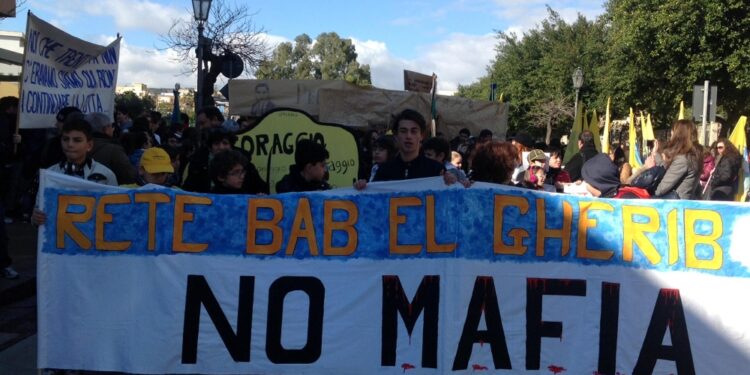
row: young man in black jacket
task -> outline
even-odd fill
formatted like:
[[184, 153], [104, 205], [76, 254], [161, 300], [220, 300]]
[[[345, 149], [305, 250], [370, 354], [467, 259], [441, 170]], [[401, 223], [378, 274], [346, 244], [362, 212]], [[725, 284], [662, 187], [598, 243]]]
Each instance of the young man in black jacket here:
[[[397, 141], [398, 155], [390, 161], [382, 164], [378, 169], [372, 182], [412, 179], [416, 178], [433, 177], [443, 175], [444, 166], [440, 163], [426, 157], [420, 152], [421, 142], [426, 132], [426, 122], [423, 116], [415, 110], [405, 109], [393, 121], [392, 129]], [[366, 180], [359, 180], [353, 185], [356, 189], [361, 190], [366, 188], [367, 184]], [[450, 184], [456, 181], [455, 175], [451, 180], [445, 182]]]
[[310, 139], [302, 139], [295, 145], [295, 164], [290, 166], [289, 174], [285, 175], [276, 185], [276, 193], [318, 191], [331, 189], [331, 187], [326, 181], [328, 152], [324, 146]]

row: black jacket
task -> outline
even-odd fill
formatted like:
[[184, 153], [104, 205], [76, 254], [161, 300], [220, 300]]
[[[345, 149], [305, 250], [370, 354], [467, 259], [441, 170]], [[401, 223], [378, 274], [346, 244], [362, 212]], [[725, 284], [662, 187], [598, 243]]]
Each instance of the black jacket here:
[[302, 177], [300, 169], [295, 164], [289, 167], [289, 174], [285, 175], [282, 179], [277, 182], [276, 187], [276, 193], [297, 192], [318, 191], [331, 189], [331, 187], [326, 181], [307, 181]]
[[594, 157], [599, 153], [596, 149], [595, 144], [585, 144], [581, 150], [575, 155], [571, 158], [565, 166], [565, 171], [567, 171], [570, 177], [571, 181], [575, 182], [582, 179], [581, 171], [586, 161]]
[[738, 179], [739, 173], [742, 163], [742, 157], [737, 154], [732, 156], [721, 156], [718, 160], [709, 181], [709, 185], [703, 198], [709, 200], [728, 201], [733, 201], [738, 189]]
[[405, 162], [399, 155], [392, 160], [382, 164], [378, 169], [372, 181], [390, 181], [439, 176], [444, 169], [444, 165], [420, 154], [417, 158], [409, 162]]

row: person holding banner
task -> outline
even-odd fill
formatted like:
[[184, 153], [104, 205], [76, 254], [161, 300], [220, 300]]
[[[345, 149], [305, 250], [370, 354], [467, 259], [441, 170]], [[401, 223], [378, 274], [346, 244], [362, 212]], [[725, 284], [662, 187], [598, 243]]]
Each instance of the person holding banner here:
[[[74, 117], [65, 122], [62, 128], [61, 143], [63, 151], [65, 155], [65, 159], [47, 169], [47, 170], [81, 178], [85, 180], [107, 185], [117, 186], [117, 180], [113, 172], [103, 165], [90, 158], [88, 154], [93, 147], [92, 132], [91, 126], [83, 117]], [[31, 217], [32, 224], [41, 225], [46, 222], [46, 214], [38, 208], [35, 208]]]
[[64, 157], [61, 140], [61, 130], [65, 122], [69, 119], [75, 117], [83, 118], [82, 112], [77, 107], [68, 106], [60, 109], [57, 113], [55, 127], [48, 135], [48, 139], [43, 149], [41, 157], [41, 168], [47, 168], [61, 161]]
[[[374, 176], [373, 181], [390, 181], [439, 176], [444, 175], [446, 184], [451, 184], [457, 181], [455, 175], [449, 174], [444, 174], [444, 165], [426, 157], [421, 152], [421, 143], [426, 133], [426, 121], [420, 113], [411, 109], [405, 109], [393, 120], [392, 127], [397, 142], [398, 154], [394, 159], [381, 165]], [[355, 189], [362, 190], [366, 188], [368, 182], [364, 180], [357, 180], [354, 185]]]

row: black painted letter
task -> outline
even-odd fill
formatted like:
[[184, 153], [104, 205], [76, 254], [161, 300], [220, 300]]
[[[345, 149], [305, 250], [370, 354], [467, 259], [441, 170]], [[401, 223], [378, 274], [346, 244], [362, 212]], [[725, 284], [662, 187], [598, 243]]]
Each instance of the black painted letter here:
[[203, 305], [226, 347], [235, 362], [249, 362], [253, 307], [254, 289], [254, 276], [241, 276], [240, 281], [237, 317], [237, 334], [234, 333], [230, 324], [203, 275], [188, 275], [186, 293], [183, 334], [182, 357], [182, 364], [196, 364], [201, 305]]
[[[638, 360], [633, 371], [633, 375], [651, 374], [658, 359], [674, 361], [679, 375], [694, 375], [695, 371], [686, 322], [679, 290], [675, 289], [661, 289], [654, 308], [651, 319]], [[667, 327], [669, 329], [672, 345], [670, 346], [662, 345]]]
[[437, 368], [437, 349], [438, 327], [439, 297], [439, 276], [435, 275], [429, 276], [424, 276], [413, 300], [409, 301], [397, 276], [383, 275], [382, 280], [383, 293], [381, 343], [381, 366], [395, 366], [396, 358], [397, 334], [397, 311], [401, 315], [408, 333], [411, 336], [417, 320], [424, 309], [422, 360], [422, 367], [431, 368]]
[[[266, 339], [266, 351], [268, 359], [272, 362], [278, 364], [304, 364], [316, 362], [321, 355], [324, 308], [325, 288], [321, 281], [314, 277], [293, 277], [289, 276], [279, 278], [271, 284], [269, 291], [269, 300]], [[309, 307], [306, 344], [300, 349], [287, 349], [282, 346], [281, 341], [284, 298], [292, 291], [301, 291], [309, 296]]]
[[542, 303], [544, 295], [555, 295], [586, 296], [586, 281], [577, 279], [546, 279], [528, 278], [527, 283], [526, 330], [527, 331], [526, 348], [526, 370], [537, 370], [540, 368], [541, 342], [542, 337], [549, 337], [562, 338], [562, 323], [542, 321]]
[[[471, 355], [473, 344], [479, 342], [490, 344], [495, 369], [512, 369], [497, 299], [493, 278], [479, 275], [476, 279], [465, 322], [452, 369], [453, 371], [464, 370], [468, 367], [468, 363]], [[478, 327], [483, 313], [484, 313], [487, 330], [479, 331]]]

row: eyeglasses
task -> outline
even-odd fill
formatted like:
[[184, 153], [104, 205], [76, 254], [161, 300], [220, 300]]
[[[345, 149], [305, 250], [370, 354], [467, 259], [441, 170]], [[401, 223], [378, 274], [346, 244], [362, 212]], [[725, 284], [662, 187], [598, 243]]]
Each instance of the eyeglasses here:
[[237, 177], [241, 177], [246, 175], [246, 170], [242, 169], [240, 170], [233, 170], [227, 173], [227, 176]]

